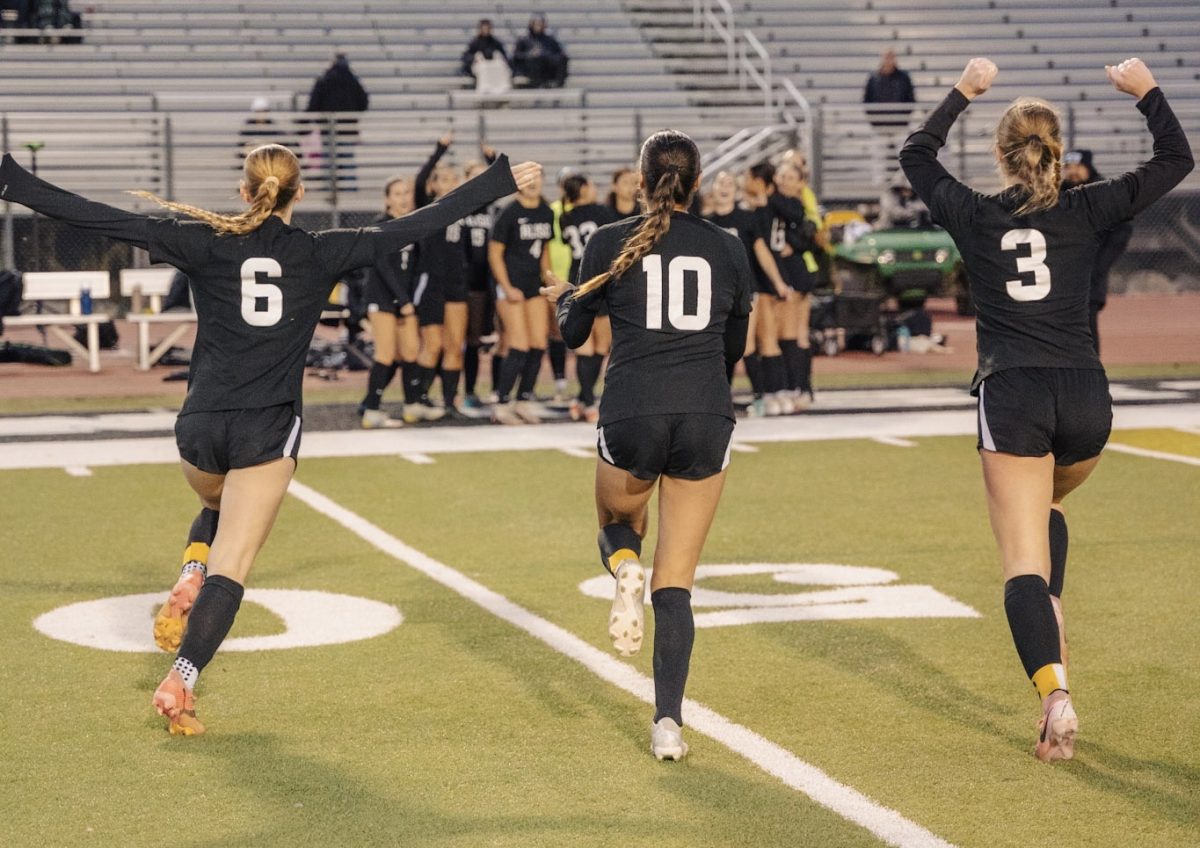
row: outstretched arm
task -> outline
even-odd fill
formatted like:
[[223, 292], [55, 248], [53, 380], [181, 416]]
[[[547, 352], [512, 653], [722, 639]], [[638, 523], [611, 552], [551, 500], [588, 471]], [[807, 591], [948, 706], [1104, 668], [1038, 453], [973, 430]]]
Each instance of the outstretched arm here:
[[405, 216], [371, 227], [354, 230], [334, 230], [317, 233], [318, 255], [334, 277], [350, 270], [372, 264], [381, 256], [398, 251], [450, 225], [485, 205], [515, 192], [523, 185], [532, 184], [541, 170], [540, 164], [529, 162], [511, 167], [506, 156], [500, 155], [495, 163], [481, 174], [428, 205]]
[[427, 205], [431, 199], [427, 190], [427, 184], [437, 164], [448, 149], [452, 141], [453, 136], [450, 131], [437, 141], [434, 151], [418, 172], [414, 184], [414, 207], [419, 209]]
[[1137, 108], [1144, 114], [1153, 137], [1153, 157], [1133, 171], [1107, 182], [1091, 184], [1081, 189], [1093, 224], [1098, 228], [1105, 229], [1143, 210], [1179, 184], [1194, 168], [1194, 160], [1186, 137], [1176, 117], [1151, 73], [1141, 59], [1128, 59], [1116, 66], [1105, 66], [1108, 78], [1118, 90], [1138, 97]]
[[19, 165], [11, 155], [5, 154], [0, 164], [0, 200], [15, 202], [46, 216], [107, 237], [147, 249], [150, 224], [157, 219], [129, 212], [81, 197], [34, 176]]
[[970, 189], [951, 176], [938, 160], [938, 152], [945, 144], [952, 125], [971, 100], [988, 90], [998, 71], [997, 66], [988, 59], [975, 58], [968, 63], [959, 81], [917, 131], [910, 135], [899, 155], [900, 164], [914, 191], [929, 208], [938, 222], [945, 224], [963, 217], [969, 210]]

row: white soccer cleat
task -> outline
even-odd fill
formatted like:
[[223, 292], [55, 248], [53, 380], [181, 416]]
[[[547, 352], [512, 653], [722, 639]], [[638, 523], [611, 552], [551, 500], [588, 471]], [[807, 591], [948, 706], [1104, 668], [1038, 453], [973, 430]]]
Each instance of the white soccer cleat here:
[[374, 410], [368, 409], [363, 412], [361, 420], [361, 425], [363, 429], [394, 429], [402, 427], [404, 422], [401, 420], [391, 418], [387, 413], [382, 410]]
[[629, 657], [639, 653], [644, 635], [644, 594], [646, 582], [644, 567], [636, 560], [622, 560], [615, 572], [615, 593], [610, 615], [609, 633], [614, 647], [621, 656]]
[[1035, 747], [1035, 756], [1044, 763], [1073, 759], [1078, 725], [1078, 720], [1069, 693], [1052, 694], [1043, 708], [1043, 715], [1038, 724], [1039, 737]]
[[506, 403], [497, 403], [493, 405], [491, 416], [493, 422], [505, 425], [523, 425], [526, 421], [515, 412], [513, 402]]
[[672, 718], [664, 717], [652, 725], [650, 749], [652, 753], [658, 761], [668, 760], [677, 761], [681, 760], [687, 755], [688, 745], [683, 741], [681, 728]]
[[530, 424], [540, 424], [544, 418], [550, 417], [548, 411], [541, 403], [531, 400], [522, 400], [514, 403], [513, 410], [518, 417], [525, 423]]

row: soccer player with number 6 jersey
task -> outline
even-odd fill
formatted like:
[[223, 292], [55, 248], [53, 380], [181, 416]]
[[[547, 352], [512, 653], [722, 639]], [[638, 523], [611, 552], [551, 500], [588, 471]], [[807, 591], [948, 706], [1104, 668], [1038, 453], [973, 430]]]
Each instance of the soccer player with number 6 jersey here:
[[1090, 337], [1088, 304], [1091, 268], [1102, 233], [1141, 211], [1180, 183], [1194, 166], [1188, 142], [1161, 90], [1143, 61], [1133, 58], [1105, 70], [1117, 90], [1134, 96], [1153, 136], [1153, 158], [1117, 179], [1060, 190], [1061, 131], [1058, 113], [1045, 101], [1023, 98], [1009, 106], [996, 128], [995, 153], [1006, 187], [995, 196], [976, 193], [950, 175], [936, 159], [954, 122], [971, 100], [987, 91], [999, 70], [988, 59], [972, 59], [956, 85], [902, 149], [900, 162], [917, 195], [955, 239], [964, 261], [977, 314], [978, 369], [971, 388], [978, 398], [978, 441], [991, 523], [1000, 551], [1005, 583], [1005, 610], [1020, 659], [1043, 704], [1035, 755], [1044, 762], [1072, 758], [1078, 721], [1069, 691], [1061, 598], [1067, 555], [1067, 528], [1062, 507], [1064, 497], [1084, 482], [1097, 464], [1110, 432], [1112, 414], [1107, 379]]
[[281, 145], [264, 145], [247, 154], [239, 193], [250, 208], [237, 215], [223, 215], [146, 195], [166, 207], [198, 220], [189, 222], [138, 215], [76, 196], [30, 175], [6, 154], [0, 164], [0, 197], [75, 226], [149, 250], [152, 261], [170, 263], [189, 276], [199, 320], [187, 395], [175, 426], [183, 473], [204, 507], [194, 524], [188, 550], [193, 553], [156, 624], [156, 637], [164, 619], [173, 620], [182, 637], [177, 658], [152, 698], [157, 711], [168, 718], [171, 734], [196, 735], [205, 729], [195, 716], [194, 685], [232, 625], [243, 595], [245, 579], [273, 524], [296, 465], [301, 429], [301, 389], [306, 357], [319, 316], [335, 283], [348, 271], [368, 266], [455, 222], [489, 202], [540, 180], [540, 166], [529, 162], [511, 168], [504, 157], [476, 179], [410, 215], [365, 228], [308, 232], [290, 224], [294, 207], [305, 196], [297, 157]]
[[744, 351], [755, 280], [739, 238], [686, 212], [700, 183], [700, 157], [694, 141], [682, 133], [666, 130], [647, 138], [641, 150], [640, 177], [647, 213], [599, 228], [585, 245], [578, 289], [565, 284], [544, 287], [543, 293], [558, 305], [558, 320], [566, 344], [577, 349], [587, 340], [602, 306], [607, 306], [612, 326], [612, 349], [599, 416], [596, 491], [601, 561], [617, 580], [608, 631], [618, 652], [627, 656], [639, 651], [643, 637], [645, 571], [641, 562], [641, 544], [648, 528], [648, 501], [657, 486], [659, 493], [659, 531], [651, 582], [655, 627], [653, 660], [656, 706], [651, 732], [651, 752], [659, 759], [680, 760], [688, 751], [682, 737], [682, 703], [694, 638], [691, 592], [700, 555], [722, 491], [735, 420], [727, 376]]

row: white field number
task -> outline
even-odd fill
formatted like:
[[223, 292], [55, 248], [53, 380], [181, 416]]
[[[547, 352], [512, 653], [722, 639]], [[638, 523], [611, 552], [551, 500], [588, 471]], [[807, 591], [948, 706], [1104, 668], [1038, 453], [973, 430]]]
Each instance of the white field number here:
[[[889, 585], [900, 578], [895, 572], [879, 568], [830, 564], [806, 564], [745, 563], [698, 566], [691, 605], [698, 610], [706, 608], [712, 610], [695, 614], [695, 627], [715, 627], [775, 622], [901, 618], [977, 618], [981, 615], [972, 608], [926, 585]], [[710, 578], [751, 576], [770, 575], [776, 583], [823, 588], [817, 591], [764, 593], [726, 591], [706, 588], [703, 583]], [[580, 590], [587, 596], [611, 601], [613, 582], [609, 575], [604, 574], [580, 583]]]
[[1016, 261], [1017, 272], [1023, 274], [1030, 273], [1034, 274], [1034, 285], [1027, 285], [1020, 279], [1006, 281], [1007, 293], [1015, 300], [1025, 302], [1044, 299], [1049, 293], [1051, 288], [1051, 272], [1044, 263], [1046, 258], [1046, 242], [1042, 233], [1035, 229], [1015, 229], [1005, 233], [1001, 241], [1001, 247], [1003, 251], [1018, 250], [1021, 245], [1029, 245], [1030, 256], [1017, 256]]
[[[276, 285], [260, 281], [259, 273], [268, 278], [282, 278], [282, 268], [275, 259], [267, 257], [248, 258], [241, 266], [242, 292], [241, 310], [243, 318], [249, 325], [257, 327], [267, 327], [275, 325], [281, 320], [283, 313], [283, 291]], [[266, 303], [264, 309], [259, 309], [259, 303], [263, 299]]]
[[[642, 263], [647, 285], [646, 302], [647, 306], [646, 325], [648, 329], [662, 329], [663, 301], [665, 293], [667, 308], [667, 319], [674, 328], [686, 331], [704, 330], [710, 324], [712, 293], [711, 267], [704, 258], [692, 256], [676, 256], [669, 262], [667, 274], [667, 289], [664, 294], [662, 259], [661, 255], [653, 254], [643, 258]], [[697, 288], [696, 309], [694, 313], [685, 313], [685, 282], [688, 272], [694, 274]]]

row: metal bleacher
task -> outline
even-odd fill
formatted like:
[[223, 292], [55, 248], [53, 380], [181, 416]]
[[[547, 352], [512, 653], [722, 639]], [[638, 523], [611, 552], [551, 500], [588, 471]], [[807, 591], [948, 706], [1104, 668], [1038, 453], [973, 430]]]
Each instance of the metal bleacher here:
[[[731, 77], [731, 47], [721, 33], [737, 30], [739, 75], [751, 64], [768, 77], [774, 105], [785, 118], [804, 101], [816, 125], [801, 127], [799, 135], [816, 155], [823, 197], [848, 200], [875, 195], [894, 171], [895, 139], [886, 139], [871, 128], [861, 102], [866, 76], [878, 66], [881, 51], [892, 48], [917, 89], [916, 120], [953, 85], [966, 61], [981, 54], [995, 60], [1002, 70], [994, 90], [970, 109], [953, 144], [959, 172], [982, 188], [993, 188], [996, 175], [988, 138], [1001, 109], [1018, 95], [1037, 95], [1056, 103], [1064, 113], [1067, 144], [1092, 148], [1105, 173], [1117, 173], [1150, 155], [1150, 139], [1129, 97], [1112, 90], [1102, 67], [1136, 54], [1149, 64], [1193, 139], [1200, 136], [1200, 4], [1194, 0], [1079, 0], [1057, 5], [1040, 0], [651, 0], [633, 0], [627, 5], [668, 67]], [[1200, 189], [1200, 175], [1193, 175], [1184, 186]], [[762, 46], [762, 57], [746, 46]], [[764, 149], [772, 140], [765, 132]]]
[[[415, 171], [440, 135], [453, 128], [457, 162], [477, 157], [475, 143], [482, 138], [516, 157], [539, 158], [551, 173], [565, 165], [582, 166], [600, 175], [632, 162], [643, 134], [673, 124], [711, 147], [762, 112], [754, 97], [738, 92], [714, 97], [686, 75], [673, 73], [653, 52], [636, 25], [615, 0], [568, 5], [551, 13], [550, 26], [571, 55], [570, 77], [564, 90], [519, 91], [482, 109], [469, 92], [469, 79], [458, 75], [459, 56], [480, 17], [492, 17], [496, 32], [510, 46], [528, 22], [527, 11], [480, 1], [352, 2], [261, 0], [251, 4], [213, 0], [200, 4], [138, 0], [98, 0], [86, 18], [83, 44], [0, 44], [7, 80], [0, 97], [5, 147], [18, 152], [29, 140], [46, 143], [38, 158], [41, 174], [106, 201], [137, 208], [146, 204], [121, 193], [125, 188], [147, 188], [219, 208], [234, 205], [239, 131], [254, 97], [267, 97], [282, 136], [292, 135], [313, 83], [337, 51], [345, 52], [370, 95], [370, 110], [360, 117], [361, 141], [355, 148], [353, 180], [343, 185], [335, 204], [343, 212], [376, 210], [381, 182], [396, 172]], [[313, 205], [335, 202], [320, 186], [310, 186]]]

